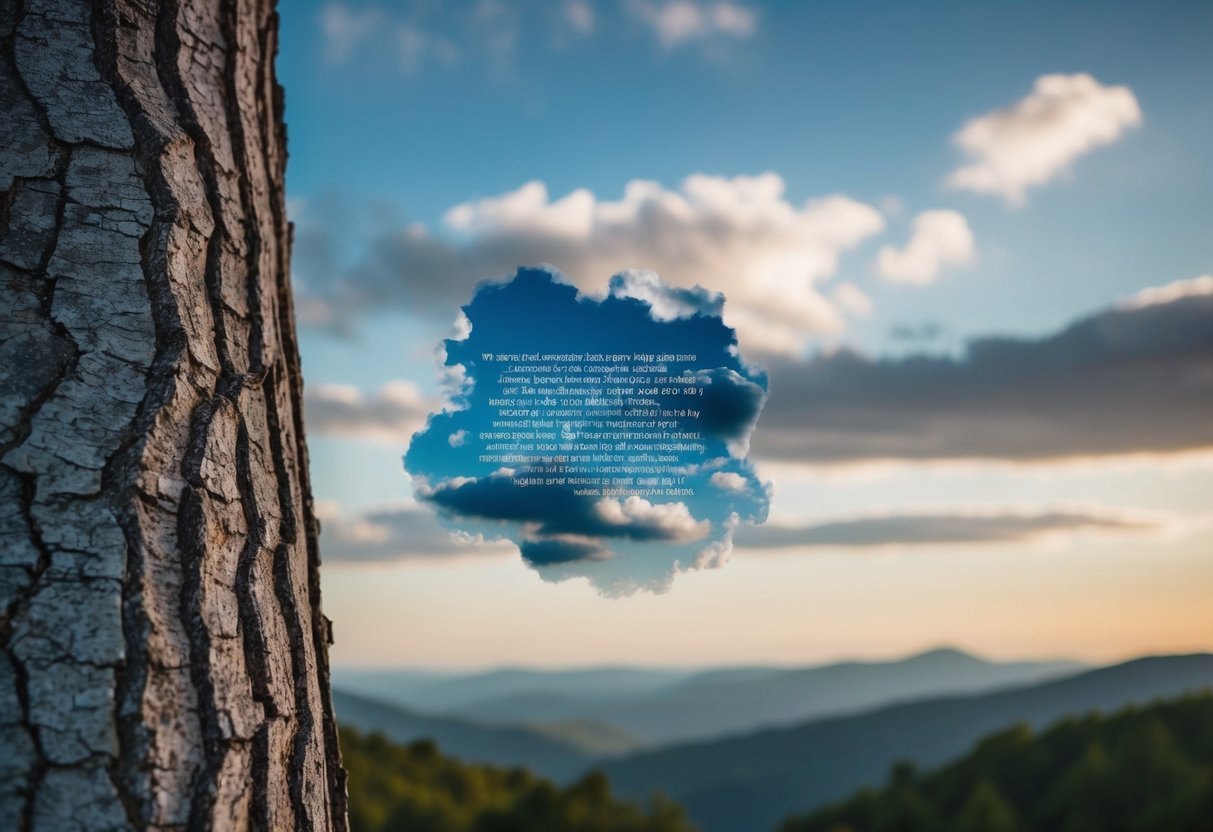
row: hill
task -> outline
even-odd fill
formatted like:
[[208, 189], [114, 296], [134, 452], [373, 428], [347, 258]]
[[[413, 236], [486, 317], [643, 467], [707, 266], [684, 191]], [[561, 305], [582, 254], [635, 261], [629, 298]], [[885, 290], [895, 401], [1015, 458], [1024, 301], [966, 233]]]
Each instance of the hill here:
[[333, 670], [334, 686], [366, 697], [420, 711], [451, 714], [475, 704], [500, 698], [542, 696], [574, 702], [601, 702], [642, 695], [664, 689], [693, 674], [692, 670], [672, 670], [625, 666], [604, 666], [564, 670], [506, 668], [470, 673], [415, 670], [404, 668], [359, 669], [355, 668], [338, 668]]
[[1111, 709], [1213, 687], [1213, 654], [1146, 658], [1045, 683], [977, 695], [946, 697], [892, 706], [865, 714], [829, 719], [712, 742], [682, 745], [608, 762], [603, 767], [623, 794], [646, 794], [658, 788], [685, 805], [705, 832], [766, 832], [790, 812], [810, 810], [868, 784], [879, 783], [890, 764], [899, 759], [912, 759], [933, 766], [961, 753], [982, 736], [1019, 721], [1038, 726], [1074, 714]]
[[931, 773], [920, 776], [911, 764], [895, 765], [885, 789], [861, 791], [844, 802], [784, 823], [779, 832], [993, 832], [1093, 830], [1213, 832], [1213, 695], [1206, 694], [1141, 708], [1132, 707], [1107, 717], [1096, 715], [1065, 719], [1037, 736], [1027, 725], [1018, 725], [983, 739], [968, 755]]
[[344, 763], [349, 773], [349, 804], [351, 828], [360, 832], [395, 832], [402, 829], [429, 832], [650, 832], [695, 832], [680, 807], [658, 798], [644, 806], [614, 798], [604, 775], [592, 773], [563, 789], [525, 770], [463, 764], [442, 755], [433, 742], [423, 741], [401, 746], [379, 734], [367, 735], [343, 725], [340, 736]]
[[569, 722], [612, 725], [650, 745], [719, 737], [725, 734], [796, 723], [823, 716], [855, 712], [927, 696], [990, 690], [1074, 673], [1084, 667], [1069, 661], [996, 663], [954, 649], [939, 649], [902, 659], [865, 662], [851, 661], [796, 668], [764, 666], [731, 667], [701, 671], [659, 670], [621, 666], [562, 671], [507, 669], [467, 675], [444, 675], [406, 670], [346, 670], [335, 673], [335, 686], [380, 701], [401, 705], [411, 710], [497, 724]]
[[576, 776], [601, 755], [596, 751], [587, 750], [585, 744], [564, 738], [551, 731], [537, 731], [519, 726], [483, 725], [455, 718], [425, 716], [397, 707], [334, 689], [333, 696], [334, 711], [343, 730], [348, 727], [364, 731], [378, 732], [397, 742], [432, 740], [457, 758], [483, 763], [510, 766], [525, 766], [546, 777], [563, 780]]

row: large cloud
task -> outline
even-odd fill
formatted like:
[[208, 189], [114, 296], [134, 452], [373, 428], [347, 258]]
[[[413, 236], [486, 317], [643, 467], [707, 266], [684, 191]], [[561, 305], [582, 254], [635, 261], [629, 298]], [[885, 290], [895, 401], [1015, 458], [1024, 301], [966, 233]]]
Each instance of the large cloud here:
[[1154, 529], [1156, 524], [1141, 518], [1105, 511], [1055, 509], [1031, 512], [989, 511], [984, 512], [966, 511], [881, 515], [843, 519], [798, 526], [772, 524], [740, 530], [734, 542], [738, 549], [765, 549], [823, 547], [850, 548], [998, 543], [1021, 543], [1055, 535], [1080, 532], [1140, 532]]
[[954, 143], [974, 161], [954, 171], [946, 181], [950, 187], [985, 194], [999, 195], [1012, 205], [1022, 205], [1030, 188], [1041, 186], [1066, 173], [1074, 161], [1096, 148], [1115, 142], [1126, 130], [1142, 123], [1142, 114], [1134, 93], [1126, 86], [1104, 86], [1087, 73], [1069, 75], [1055, 74], [1038, 77], [1030, 94], [1014, 104], [969, 120], [954, 136]]
[[1145, 291], [1129, 301], [1076, 322], [1056, 334], [1041, 338], [988, 338], [972, 341], [961, 357], [918, 354], [897, 358], [875, 358], [844, 350], [803, 363], [782, 360], [769, 365], [772, 394], [754, 441], [754, 454], [771, 460], [834, 463], [884, 459], [939, 459], [992, 458], [1027, 461], [1148, 452], [1165, 453], [1213, 447], [1213, 279], [1206, 277]]
[[[631, 181], [618, 201], [601, 200], [584, 188], [552, 200], [543, 182], [529, 182], [515, 191], [457, 205], [445, 213], [443, 235], [415, 224], [374, 239], [364, 260], [350, 270], [311, 270], [300, 261], [301, 314], [308, 322], [342, 328], [374, 309], [390, 306], [444, 318], [486, 277], [507, 277], [520, 263], [552, 263], [589, 291], [602, 291], [598, 276], [645, 268], [660, 273], [666, 284], [686, 290], [701, 284], [729, 296], [725, 317], [749, 353], [800, 354], [814, 337], [840, 332], [844, 322], [837, 308], [816, 286], [836, 273], [841, 255], [882, 230], [885, 222], [877, 209], [839, 194], [794, 204], [786, 200], [784, 180], [772, 172], [757, 176], [725, 178], [697, 174], [688, 177], [677, 191], [649, 181]], [[301, 245], [323, 251], [322, 238], [332, 232], [322, 225], [303, 223], [300, 228]]]

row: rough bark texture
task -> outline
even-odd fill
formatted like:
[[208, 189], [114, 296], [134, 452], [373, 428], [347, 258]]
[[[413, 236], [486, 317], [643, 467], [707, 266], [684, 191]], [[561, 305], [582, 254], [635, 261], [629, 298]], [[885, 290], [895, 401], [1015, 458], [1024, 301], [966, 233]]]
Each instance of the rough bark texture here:
[[289, 229], [282, 204], [285, 154], [282, 95], [273, 75], [278, 21], [271, 0], [0, 0], [0, 642], [0, 830], [194, 829], [345, 829], [345, 789], [328, 690], [329, 625], [320, 612], [316, 536], [301, 419], [301, 385], [288, 279]]

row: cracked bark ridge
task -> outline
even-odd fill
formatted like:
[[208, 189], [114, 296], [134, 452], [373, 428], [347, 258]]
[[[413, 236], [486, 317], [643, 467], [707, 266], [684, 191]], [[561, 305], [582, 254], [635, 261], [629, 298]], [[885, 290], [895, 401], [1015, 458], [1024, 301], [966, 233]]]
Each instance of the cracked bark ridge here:
[[286, 157], [282, 94], [273, 74], [278, 25], [271, 0], [0, 0], [0, 485], [0, 830], [347, 829], [344, 782], [328, 691], [329, 622], [321, 615], [316, 537], [301, 416], [301, 383], [288, 278], [289, 234], [282, 195]]

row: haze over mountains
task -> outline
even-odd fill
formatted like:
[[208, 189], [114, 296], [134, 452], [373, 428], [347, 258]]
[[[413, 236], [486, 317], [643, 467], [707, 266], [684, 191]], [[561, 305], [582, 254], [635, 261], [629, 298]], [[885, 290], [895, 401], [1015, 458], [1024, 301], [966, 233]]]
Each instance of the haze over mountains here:
[[[1091, 671], [1071, 661], [995, 663], [953, 650], [937, 650], [896, 661], [843, 663], [800, 669], [754, 667], [695, 672], [619, 668], [567, 671], [504, 670], [465, 676], [397, 671], [337, 672], [334, 703], [340, 722], [366, 730], [379, 730], [398, 742], [432, 737], [445, 752], [468, 761], [523, 766], [562, 782], [599, 766], [621, 794], [642, 798], [658, 788], [685, 805], [704, 832], [767, 832], [787, 814], [810, 810], [866, 785], [880, 785], [891, 763], [905, 758], [930, 766], [962, 753], [975, 739], [1019, 721], [1040, 725], [1067, 715], [1149, 701], [1213, 687], [1213, 655], [1151, 657]], [[699, 736], [693, 743], [669, 738]]]
[[852, 661], [793, 669], [757, 666], [698, 671], [668, 671], [621, 667], [570, 671], [501, 670], [480, 674], [444, 677], [397, 671], [349, 671], [335, 675], [335, 686], [412, 709], [489, 723], [607, 723], [650, 744], [701, 739], [763, 727], [788, 724], [826, 715], [858, 711], [897, 701], [944, 693], [972, 692], [1064, 675], [1083, 667], [1075, 662], [1059, 661], [1001, 663], [988, 661], [954, 649], [938, 649], [899, 660], [867, 662]]

